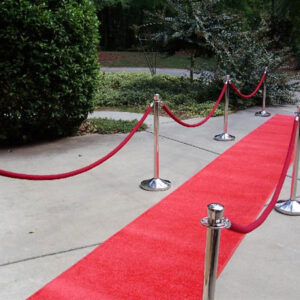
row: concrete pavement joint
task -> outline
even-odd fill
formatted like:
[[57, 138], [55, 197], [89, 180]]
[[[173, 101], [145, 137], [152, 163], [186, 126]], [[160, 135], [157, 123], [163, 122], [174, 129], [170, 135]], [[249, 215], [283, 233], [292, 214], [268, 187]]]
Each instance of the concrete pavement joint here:
[[[194, 148], [202, 150], [216, 155], [219, 155], [222, 154], [208, 149], [193, 145], [193, 144], [188, 143], [174, 139], [166, 136], [160, 135], [159, 135], [160, 137], [173, 141], [178, 142], [178, 143], [193, 147]], [[145, 132], [153, 134], [153, 132], [149, 131], [146, 130]]]
[[[173, 141], [189, 146], [193, 147], [194, 148], [202, 150], [216, 155], [220, 155], [222, 154], [208, 149], [193, 145], [193, 144], [188, 143], [178, 140], [165, 136], [161, 135], [159, 135], [160, 137]], [[151, 131], [145, 130], [145, 132], [152, 134], [154, 133]], [[285, 176], [287, 177], [291, 179], [292, 179], [292, 176], [288, 175]], [[297, 181], [300, 181], [300, 178], [297, 178]]]
[[2, 264], [0, 264], [0, 267], [2, 267], [19, 263], [29, 261], [34, 260], [51, 256], [67, 253], [74, 251], [85, 249], [101, 245], [103, 243], [101, 242], [99, 243], [97, 243], [89, 245], [73, 248], [56, 252], [31, 257], [14, 261]]
[[[292, 176], [288, 175], [285, 176], [292, 179]], [[297, 178], [297, 181], [300, 181], [300, 178]]]

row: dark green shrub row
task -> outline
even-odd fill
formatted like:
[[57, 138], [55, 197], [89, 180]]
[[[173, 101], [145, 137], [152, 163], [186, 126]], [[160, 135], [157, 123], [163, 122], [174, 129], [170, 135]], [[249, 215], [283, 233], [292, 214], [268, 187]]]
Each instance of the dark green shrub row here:
[[[155, 93], [159, 93], [162, 99], [170, 108], [187, 114], [187, 116], [200, 115], [205, 115], [211, 108], [215, 102], [222, 88], [222, 83], [206, 83], [206, 84], [196, 79], [192, 84], [187, 77], [177, 77], [169, 75], [156, 75], [152, 77], [149, 73], [128, 73], [123, 72], [119, 73], [101, 73], [100, 79], [101, 83], [97, 99], [98, 106], [103, 107], [116, 107], [120, 108], [129, 107], [138, 110], [144, 109], [152, 100]], [[220, 114], [222, 110], [217, 110], [216, 115]]]
[[99, 84], [99, 67], [96, 53], [98, 42], [98, 23], [92, 2], [88, 0], [42, 0], [31, 1], [23, 0], [8, 0], [0, 2], [0, 115], [1, 119], [0, 134], [0, 142], [21, 142], [66, 135], [73, 131], [87, 116], [88, 112], [92, 111], [95, 91]]
[[[141, 111], [151, 102], [155, 93], [159, 93], [163, 101], [173, 110], [181, 113], [182, 116], [190, 117], [195, 116], [205, 116], [211, 109], [220, 94], [225, 79], [216, 79], [209, 82], [204, 79], [196, 79], [191, 84], [187, 77], [179, 77], [168, 75], [156, 75], [152, 77], [149, 73], [127, 73], [123, 72], [117, 73], [106, 73], [102, 72], [100, 76], [100, 85], [99, 92], [97, 96], [97, 103], [98, 107], [115, 107], [121, 110], [130, 108], [132, 110]], [[279, 75], [271, 73], [267, 78], [267, 100], [268, 104], [295, 103], [291, 96], [291, 92], [286, 89], [287, 84], [285, 80], [278, 80]], [[243, 99], [239, 97], [232, 91], [230, 93], [230, 104], [231, 110], [243, 109], [255, 105], [261, 105], [262, 101], [262, 87], [252, 99]], [[255, 88], [259, 81], [264, 69], [259, 72], [250, 74], [251, 84], [246, 81], [245, 83], [232, 77], [236, 85], [246, 94], [252, 92]], [[222, 100], [220, 107], [214, 115], [222, 115], [223, 104]], [[222, 78], [217, 75], [216, 78]], [[255, 79], [251, 78], [252, 75]]]
[[[138, 120], [116, 120], [105, 118], [98, 118], [96, 119], [88, 119], [83, 122], [79, 128], [78, 133], [78, 135], [93, 134], [97, 133], [100, 134], [107, 134], [126, 133], [130, 132], [135, 127], [138, 122]], [[137, 130], [139, 131], [143, 131], [147, 129], [148, 128], [146, 124], [142, 124], [142, 126]]]

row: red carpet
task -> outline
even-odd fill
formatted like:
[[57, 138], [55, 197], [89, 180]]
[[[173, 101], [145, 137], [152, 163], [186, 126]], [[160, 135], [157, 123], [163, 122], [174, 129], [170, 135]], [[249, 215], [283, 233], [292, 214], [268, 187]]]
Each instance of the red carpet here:
[[[176, 190], [108, 240], [68, 270], [48, 284], [29, 299], [66, 299], [70, 300], [115, 299], [133, 300], [142, 299], [179, 299], [202, 299], [203, 272], [206, 235], [206, 229], [200, 225], [201, 218], [207, 215], [206, 210], [206, 204], [213, 202], [218, 202], [225, 205], [225, 215], [236, 222], [246, 224], [256, 219], [273, 190], [279, 177], [287, 150], [294, 117], [277, 115], [271, 119], [236, 144]], [[223, 269], [244, 236], [227, 230], [222, 230], [219, 264], [219, 273]]]

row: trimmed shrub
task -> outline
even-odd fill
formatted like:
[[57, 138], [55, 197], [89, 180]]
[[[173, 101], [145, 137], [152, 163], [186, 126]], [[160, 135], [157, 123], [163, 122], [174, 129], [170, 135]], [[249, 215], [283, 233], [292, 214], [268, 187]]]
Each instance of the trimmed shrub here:
[[[168, 75], [159, 75], [151, 76], [150, 73], [129, 73], [122, 72], [118, 73], [101, 73], [100, 78], [101, 82], [97, 99], [97, 105], [101, 107], [116, 107], [119, 109], [125, 109], [129, 108], [138, 111], [144, 110], [152, 101], [155, 93], [160, 93], [163, 102], [167, 104], [172, 110], [183, 113], [186, 117], [197, 116], [205, 116], [211, 109], [221, 91], [217, 83], [213, 82], [206, 82], [199, 80], [195, 80], [191, 83], [188, 77], [180, 77]], [[222, 110], [218, 109], [214, 115], [222, 114]]]
[[99, 66], [96, 53], [98, 42], [98, 22], [92, 2], [88, 0], [51, 0], [45, 1], [8, 0], [0, 2], [0, 115], [1, 119], [0, 134], [0, 142], [26, 142], [41, 139], [69, 135], [87, 116], [88, 112], [92, 111], [94, 102], [94, 96], [99, 83]]
[[[83, 122], [79, 128], [77, 135], [96, 134], [94, 133], [103, 134], [107, 134], [126, 133], [130, 132], [137, 125], [138, 121], [139, 120], [133, 119], [135, 120], [117, 120], [105, 118], [91, 118], [93, 119], [88, 119]], [[143, 131], [147, 129], [148, 128], [146, 124], [144, 122], [138, 130], [139, 131]]]

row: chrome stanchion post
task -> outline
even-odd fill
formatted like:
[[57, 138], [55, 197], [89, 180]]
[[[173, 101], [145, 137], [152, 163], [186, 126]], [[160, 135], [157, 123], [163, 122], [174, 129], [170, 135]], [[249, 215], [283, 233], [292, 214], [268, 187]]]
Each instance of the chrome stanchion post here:
[[224, 116], [224, 132], [215, 136], [214, 139], [218, 141], [233, 141], [235, 138], [235, 136], [228, 134], [228, 119], [229, 101], [229, 89], [230, 75], [226, 75], [226, 88], [225, 97]]
[[297, 133], [295, 138], [294, 155], [294, 157], [292, 179], [290, 194], [290, 198], [287, 200], [279, 200], [275, 206], [275, 210], [281, 213], [288, 215], [300, 215], [300, 202], [296, 200], [297, 184], [298, 173], [299, 163], [299, 150], [300, 145], [299, 140], [300, 128], [299, 124], [300, 114], [300, 107], [298, 104], [297, 108], [296, 119], [298, 122], [297, 129]]
[[[262, 110], [255, 113], [255, 116], [267, 117], [271, 116], [271, 113], [266, 111], [266, 77], [263, 82], [263, 97]], [[264, 73], [266, 74], [267, 72], [267, 68], [266, 66]]]
[[208, 217], [202, 219], [201, 224], [207, 228], [206, 242], [205, 265], [204, 273], [203, 300], [214, 300], [215, 289], [217, 272], [218, 260], [219, 249], [221, 229], [225, 228], [229, 228], [231, 225], [230, 221], [226, 218], [223, 217], [224, 207], [222, 204], [212, 203], [207, 206]]
[[154, 125], [153, 123], [154, 131], [154, 177], [150, 179], [142, 181], [140, 185], [141, 188], [145, 190], [152, 191], [161, 191], [169, 189], [171, 185], [170, 181], [163, 179], [159, 178], [159, 110], [160, 98], [159, 94], [155, 94], [154, 99], [153, 105], [154, 113]]

